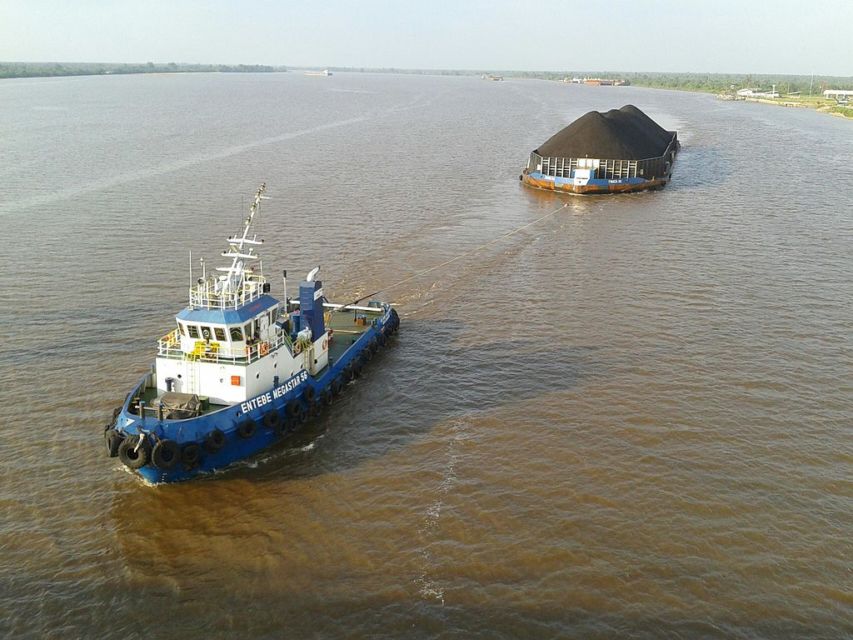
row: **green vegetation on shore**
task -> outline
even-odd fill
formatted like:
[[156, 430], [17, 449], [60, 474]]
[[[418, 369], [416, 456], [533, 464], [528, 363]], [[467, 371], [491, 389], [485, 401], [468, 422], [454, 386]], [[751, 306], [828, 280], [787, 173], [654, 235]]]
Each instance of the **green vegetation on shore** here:
[[[330, 71], [467, 76], [501, 76], [505, 78], [522, 78], [558, 81], [586, 77], [624, 80], [634, 86], [713, 93], [723, 97], [734, 98], [738, 90], [748, 88], [770, 91], [773, 86], [781, 97], [777, 99], [759, 98], [760, 102], [790, 106], [806, 107], [853, 118], [853, 106], [837, 104], [835, 100], [823, 98], [822, 92], [827, 89], [853, 90], [853, 77], [786, 75], [684, 73], [612, 72], [590, 71], [547, 71], [543, 72], [487, 69], [467, 70], [330, 67]], [[288, 71], [286, 66], [255, 65], [181, 64], [172, 62], [165, 64], [64, 63], [0, 62], [0, 79], [7, 78], [125, 74], [222, 72], [243, 73], [276, 72]]]
[[184, 64], [175, 63], [157, 64], [150, 62], [138, 64], [106, 63], [6, 62], [0, 62], [0, 78], [16, 78], [66, 76], [162, 73], [232, 72], [237, 73], [277, 72], [287, 70], [281, 66], [257, 65]]
[[769, 92], [774, 87], [780, 97], [776, 99], [762, 98], [746, 98], [750, 100], [790, 107], [805, 107], [853, 118], [853, 106], [838, 104], [834, 99], [822, 97], [825, 89], [853, 90], [853, 77], [786, 75], [679, 73], [615, 72], [587, 71], [550, 71], [542, 72], [503, 70], [414, 70], [391, 68], [380, 69], [332, 67], [332, 71], [445, 75], [462, 76], [471, 75], [563, 81], [575, 78], [594, 78], [624, 80], [631, 85], [652, 88], [712, 93], [733, 100], [738, 90], [750, 88]]

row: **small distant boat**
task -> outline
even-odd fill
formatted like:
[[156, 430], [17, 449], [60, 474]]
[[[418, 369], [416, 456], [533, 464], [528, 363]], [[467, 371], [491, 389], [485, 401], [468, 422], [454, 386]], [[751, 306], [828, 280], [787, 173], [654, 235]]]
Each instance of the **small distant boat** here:
[[372, 300], [365, 305], [329, 303], [315, 267], [299, 285], [299, 299], [288, 299], [286, 270], [283, 274], [284, 304], [270, 295], [271, 285], [261, 272], [260, 256], [254, 250], [264, 242], [249, 232], [266, 191], [264, 184], [258, 189], [241, 233], [227, 238], [227, 250], [220, 254], [231, 262], [209, 277], [205, 271], [189, 290], [189, 305], [176, 316], [177, 327], [158, 340], [157, 355], [152, 369], [130, 392], [105, 431], [106, 452], [153, 484], [187, 480], [199, 474], [220, 469], [265, 449], [331, 403], [399, 328], [399, 314], [387, 303]]
[[332, 76], [334, 73], [327, 69], [320, 71], [305, 71], [305, 76]]

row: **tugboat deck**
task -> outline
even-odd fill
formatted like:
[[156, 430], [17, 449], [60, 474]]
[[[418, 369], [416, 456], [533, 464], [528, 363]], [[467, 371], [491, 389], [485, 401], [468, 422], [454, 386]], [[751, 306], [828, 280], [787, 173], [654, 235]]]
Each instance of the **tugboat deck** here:
[[[328, 326], [333, 332], [329, 347], [330, 360], [336, 361], [371, 326], [373, 318], [382, 316], [382, 309], [367, 311], [363, 309], [347, 309], [330, 313]], [[320, 374], [325, 373], [325, 368]]]
[[[329, 364], [317, 373], [317, 377], [321, 378], [329, 369], [331, 365], [341, 357], [351, 345], [355, 343], [370, 327], [374, 318], [381, 316], [384, 311], [380, 308], [359, 307], [354, 309], [337, 309], [327, 314], [327, 327], [332, 330], [332, 337], [329, 343]], [[161, 390], [148, 385], [137, 401], [142, 400], [151, 411], [155, 411], [161, 399]], [[200, 416], [217, 412], [232, 405], [211, 403], [206, 397], [200, 397], [201, 403]]]

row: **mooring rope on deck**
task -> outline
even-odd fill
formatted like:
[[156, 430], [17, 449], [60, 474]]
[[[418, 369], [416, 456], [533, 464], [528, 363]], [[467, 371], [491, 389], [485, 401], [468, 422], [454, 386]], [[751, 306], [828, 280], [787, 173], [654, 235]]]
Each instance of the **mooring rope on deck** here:
[[450, 259], [407, 277], [397, 282], [370, 293], [344, 305], [334, 311], [341, 311], [364, 300], [382, 292], [386, 292], [403, 284], [446, 266], [454, 262], [484, 249], [542, 221], [554, 215], [568, 207], [568, 202], [550, 212], [538, 218], [473, 249], [456, 256]]

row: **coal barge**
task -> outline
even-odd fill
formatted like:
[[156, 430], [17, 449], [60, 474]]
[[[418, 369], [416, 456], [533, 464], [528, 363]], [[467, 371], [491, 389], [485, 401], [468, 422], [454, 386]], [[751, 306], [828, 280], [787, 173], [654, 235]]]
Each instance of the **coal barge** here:
[[530, 154], [527, 166], [519, 178], [528, 187], [574, 194], [601, 194], [640, 191], [661, 188], [670, 180], [674, 161], [680, 146], [676, 132], [665, 130], [639, 109], [631, 104], [604, 113], [592, 111], [579, 118], [553, 136]]

